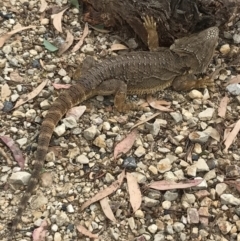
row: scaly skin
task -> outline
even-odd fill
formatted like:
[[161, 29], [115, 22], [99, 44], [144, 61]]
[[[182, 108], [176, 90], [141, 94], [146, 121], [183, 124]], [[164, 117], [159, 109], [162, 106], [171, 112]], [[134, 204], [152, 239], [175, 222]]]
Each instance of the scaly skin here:
[[[115, 105], [119, 111], [127, 111], [130, 109], [139, 109], [134, 105], [125, 102], [126, 94], [147, 94], [156, 92], [164, 89], [172, 85], [174, 89], [179, 91], [191, 89], [195, 87], [205, 87], [210, 83], [195, 81], [192, 75], [204, 72], [212, 58], [218, 39], [218, 28], [212, 27], [197, 34], [178, 40], [169, 48], [159, 48], [157, 52], [136, 52], [125, 55], [107, 59], [91, 68], [80, 79], [77, 84], [62, 93], [50, 108], [42, 124], [38, 141], [38, 147], [36, 153], [36, 159], [31, 177], [25, 192], [19, 204], [19, 207], [12, 225], [11, 234], [8, 241], [12, 240], [18, 224], [21, 220], [21, 216], [26, 208], [29, 199], [37, 185], [41, 171], [43, 167], [50, 140], [56, 125], [70, 108], [96, 95], [109, 95], [113, 94], [115, 97]], [[150, 32], [149, 37], [155, 36], [151, 18], [146, 18], [145, 21], [146, 28], [150, 27]], [[153, 43], [153, 47], [149, 46], [152, 51], [156, 49], [156, 40], [152, 41], [150, 39], [149, 43]]]

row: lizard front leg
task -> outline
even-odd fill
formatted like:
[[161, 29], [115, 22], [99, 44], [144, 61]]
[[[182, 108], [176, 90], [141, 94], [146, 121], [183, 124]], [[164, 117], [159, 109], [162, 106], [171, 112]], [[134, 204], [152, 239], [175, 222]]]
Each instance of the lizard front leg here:
[[157, 51], [159, 48], [159, 43], [158, 34], [156, 28], [156, 23], [153, 18], [152, 16], [147, 16], [143, 17], [144, 22], [143, 24], [147, 32], [148, 36], [148, 46], [150, 51]]
[[214, 82], [212, 78], [206, 77], [202, 79], [197, 79], [194, 75], [190, 74], [186, 75], [185, 75], [178, 77], [176, 77], [173, 81], [172, 86], [174, 90], [179, 91], [186, 91], [191, 90], [195, 88], [199, 89], [209, 87], [214, 86]]
[[133, 103], [127, 103], [126, 99], [127, 93], [127, 85], [125, 82], [118, 79], [113, 79], [111, 80], [105, 81], [100, 84], [97, 88], [98, 89], [93, 90], [96, 94], [101, 95], [114, 95], [114, 105], [116, 109], [120, 112], [126, 112], [130, 110], [144, 110], [144, 108]]

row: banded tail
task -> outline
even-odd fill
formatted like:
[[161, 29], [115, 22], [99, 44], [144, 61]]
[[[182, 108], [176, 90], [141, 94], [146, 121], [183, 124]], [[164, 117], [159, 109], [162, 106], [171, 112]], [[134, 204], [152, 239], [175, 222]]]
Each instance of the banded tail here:
[[43, 120], [38, 140], [38, 145], [36, 153], [36, 162], [35, 160], [33, 171], [27, 186], [26, 190], [21, 199], [19, 205], [16, 215], [12, 222], [11, 232], [8, 241], [12, 240], [15, 233], [18, 225], [21, 221], [21, 217], [25, 209], [26, 209], [27, 203], [37, 185], [40, 174], [43, 167], [44, 163], [51, 137], [55, 128], [57, 124], [66, 113], [69, 109], [76, 105], [93, 96], [94, 96], [94, 92], [90, 90], [86, 90], [81, 84], [76, 84], [61, 94], [60, 95], [50, 108], [44, 120]]

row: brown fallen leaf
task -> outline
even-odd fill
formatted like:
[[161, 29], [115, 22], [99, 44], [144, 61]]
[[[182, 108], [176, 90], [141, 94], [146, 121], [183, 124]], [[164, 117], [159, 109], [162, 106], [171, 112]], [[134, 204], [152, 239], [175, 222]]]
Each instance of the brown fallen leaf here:
[[224, 143], [226, 147], [225, 147], [224, 151], [227, 152], [228, 150], [228, 149], [233, 142], [237, 135], [240, 130], [240, 120], [238, 120], [235, 125], [232, 131], [228, 134]]
[[73, 85], [69, 84], [62, 84], [52, 83], [52, 86], [56, 89], [68, 89]]
[[119, 176], [118, 180], [117, 180], [114, 182], [108, 187], [103, 190], [102, 190], [94, 196], [84, 203], [80, 209], [81, 211], [85, 209], [87, 207], [93, 203], [102, 199], [108, 196], [114, 192], [120, 187], [122, 183], [124, 178], [125, 178], [125, 170], [123, 170], [121, 174]]
[[27, 29], [34, 28], [35, 30], [36, 26], [29, 26], [27, 27], [22, 27], [15, 29], [14, 30], [7, 33], [0, 37], [0, 49], [10, 37], [16, 33]]
[[170, 108], [171, 103], [163, 100], [157, 100], [152, 97], [153, 96], [148, 96], [147, 99], [147, 101], [152, 108], [162, 111], [169, 112], [174, 111], [171, 109]]
[[138, 182], [137, 183], [137, 179], [130, 173], [126, 173], [127, 185], [128, 183], [128, 189], [130, 197], [130, 202], [133, 209], [133, 212], [135, 212], [140, 208], [142, 201], [142, 197]]
[[133, 145], [138, 134], [137, 129], [133, 129], [122, 141], [118, 143], [114, 149], [114, 159], [117, 159], [123, 152], [124, 154], [126, 153], [131, 149]]
[[16, 162], [18, 163], [22, 170], [24, 169], [24, 165], [25, 161], [21, 151], [18, 146], [19, 145], [15, 144], [14, 140], [8, 136], [0, 136], [0, 138], [9, 148], [12, 151], [13, 155], [13, 156]]
[[86, 236], [89, 236], [87, 237], [97, 239], [98, 237], [98, 235], [97, 234], [93, 234], [83, 226], [79, 224], [76, 224], [76, 227], [78, 231]]
[[13, 108], [14, 109], [20, 106], [30, 100], [37, 96], [42, 90], [48, 82], [47, 78], [46, 80], [43, 81], [38, 87], [28, 94], [26, 95], [21, 96], [19, 100], [18, 100]]
[[8, 85], [9, 84], [4, 84], [1, 89], [1, 100], [4, 101], [11, 95], [11, 91]]
[[48, 5], [48, 3], [44, 0], [40, 0], [41, 4], [39, 11], [41, 13], [45, 11]]
[[51, 15], [51, 17], [53, 20], [53, 24], [56, 30], [62, 33], [62, 17], [64, 13], [69, 7], [67, 7], [60, 12], [56, 14]]
[[67, 30], [66, 33], [67, 31], [67, 36], [65, 41], [60, 47], [58, 51], [58, 55], [62, 55], [65, 51], [67, 51], [72, 44], [74, 40], [74, 38], [70, 31]]
[[218, 110], [218, 116], [222, 117], [223, 118], [225, 117], [227, 109], [227, 105], [229, 102], [229, 98], [226, 96], [222, 98], [220, 102], [220, 104]]
[[131, 127], [131, 130], [137, 127], [138, 126], [143, 124], [147, 122], [152, 119], [153, 119], [157, 116], [161, 114], [162, 113], [158, 112], [153, 115], [145, 119], [138, 122], [134, 125]]
[[41, 224], [38, 228], [34, 229], [32, 236], [33, 240], [34, 241], [45, 241], [46, 239], [47, 230], [48, 226], [48, 222], [45, 220], [43, 220]]
[[112, 51], [125, 50], [129, 48], [124, 45], [120, 44], [112, 44], [111, 49]]
[[79, 51], [79, 49], [82, 45], [84, 40], [88, 34], [89, 32], [88, 23], [85, 23], [85, 25], [84, 29], [83, 34], [78, 43], [73, 47], [72, 52], [76, 52], [78, 49]]
[[80, 120], [78, 119], [82, 116], [86, 109], [86, 106], [77, 106], [72, 108], [66, 113], [66, 117], [73, 116], [76, 120]]
[[104, 213], [108, 219], [112, 220], [111, 221], [116, 223], [118, 221], [115, 218], [111, 208], [109, 204], [109, 199], [106, 197], [100, 200], [100, 204]]
[[21, 77], [17, 71], [14, 71], [10, 73], [10, 78], [12, 81], [22, 83], [24, 79]]
[[183, 182], [179, 182], [177, 183], [173, 181], [169, 181], [165, 180], [153, 182], [148, 185], [149, 188], [152, 188], [158, 190], [163, 190], [180, 189], [184, 189], [199, 185], [202, 181], [204, 179], [196, 179], [194, 180], [186, 180]]

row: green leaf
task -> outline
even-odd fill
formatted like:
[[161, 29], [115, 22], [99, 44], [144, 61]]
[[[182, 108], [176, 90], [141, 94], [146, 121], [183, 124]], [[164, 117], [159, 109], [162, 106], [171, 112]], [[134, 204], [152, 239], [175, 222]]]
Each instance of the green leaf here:
[[46, 49], [52, 52], [54, 52], [58, 50], [58, 48], [45, 39], [44, 38], [44, 42], [43, 43]]
[[70, 0], [70, 4], [77, 8], [79, 11], [79, 4], [78, 0]]

